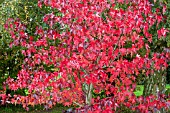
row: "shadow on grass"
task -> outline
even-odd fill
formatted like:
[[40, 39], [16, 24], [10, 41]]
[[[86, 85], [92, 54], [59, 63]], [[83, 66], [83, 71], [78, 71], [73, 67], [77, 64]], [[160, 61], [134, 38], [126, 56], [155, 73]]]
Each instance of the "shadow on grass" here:
[[23, 108], [21, 105], [15, 105], [17, 106], [10, 104], [6, 105], [1, 106], [3, 105], [1, 105], [0, 108], [0, 113], [62, 113], [63, 110], [66, 110], [70, 107], [66, 107], [62, 105], [58, 104], [51, 109], [47, 110], [44, 109], [44, 106], [40, 105], [38, 105], [34, 107], [29, 107], [30, 109], [28, 112], [24, 109]]

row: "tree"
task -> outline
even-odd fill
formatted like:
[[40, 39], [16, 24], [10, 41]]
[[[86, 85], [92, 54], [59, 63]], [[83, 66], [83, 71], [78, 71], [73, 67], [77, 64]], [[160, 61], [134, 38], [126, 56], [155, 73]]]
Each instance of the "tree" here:
[[[23, 107], [27, 109], [29, 105], [44, 104], [46, 108], [51, 107], [57, 103], [61, 103], [67, 106], [72, 105], [83, 107], [87, 105], [92, 106], [84, 112], [100, 112], [113, 112], [122, 106], [141, 112], [153, 111], [156, 109], [164, 108], [168, 109], [167, 100], [161, 97], [162, 95], [155, 99], [156, 95], [151, 95], [144, 97], [136, 97], [133, 93], [136, 86], [135, 78], [140, 73], [144, 73], [148, 76], [152, 75], [156, 71], [162, 71], [166, 70], [169, 54], [165, 52], [151, 52], [151, 45], [154, 44], [154, 37], [157, 40], [164, 40], [168, 31], [168, 30], [163, 27], [157, 27], [157, 37], [153, 36], [148, 30], [154, 25], [159, 26], [163, 21], [162, 13], [159, 9], [154, 12], [152, 12], [151, 4], [146, 0], [134, 0], [130, 2], [128, 0], [124, 1], [120, 0], [116, 1], [112, 0], [107, 1], [103, 0], [88, 1], [84, 0], [59, 1], [53, 0], [39, 0], [37, 5], [41, 8], [47, 6], [57, 10], [57, 14], [53, 12], [44, 16], [43, 21], [49, 28], [45, 29], [41, 26], [37, 26], [34, 34], [29, 35], [24, 24], [19, 19], [10, 19], [6, 22], [5, 27], [10, 33], [12, 38], [19, 41], [11, 44], [17, 46], [21, 46], [25, 48], [22, 52], [25, 57], [24, 62], [16, 80], [8, 78], [6, 82], [11, 90], [15, 90], [24, 88], [28, 88], [28, 95], [26, 96], [15, 95], [13, 99], [9, 102], [16, 103], [22, 103]], [[112, 97], [102, 99], [96, 98], [92, 98], [92, 91], [99, 93], [103, 90], [106, 95], [113, 94]], [[3, 100], [8, 100], [8, 96], [1, 95]], [[110, 83], [115, 82], [114, 86]], [[107, 76], [109, 72], [111, 76]], [[140, 51], [146, 51], [141, 53]]]
[[[158, 27], [159, 26], [153, 26], [149, 31], [152, 35], [153, 33], [153, 39], [154, 39], [152, 44], [150, 44], [151, 50], [152, 53], [156, 52], [160, 52], [159, 53], [164, 51], [168, 53], [169, 53], [169, 49], [170, 45], [169, 34], [166, 39], [158, 40], [156, 40], [158, 36], [156, 31], [161, 27], [168, 28], [166, 29], [170, 30], [169, 21], [170, 20], [169, 17], [169, 13], [170, 7], [168, 7], [169, 2], [163, 1], [166, 3], [164, 4], [162, 3], [158, 0], [156, 1], [151, 1], [152, 5], [153, 3], [154, 5], [152, 8], [153, 11], [158, 10], [158, 8], [162, 9], [163, 10], [163, 14], [162, 12], [161, 16], [164, 17], [163, 23]], [[144, 95], [146, 96], [152, 94], [163, 93], [165, 92], [166, 78], [166, 73], [167, 75], [166, 71], [168, 70], [163, 70], [165, 71], [155, 71], [154, 75], [152, 76], [150, 76], [146, 77], [145, 83], [144, 86]], [[165, 13], [165, 7], [167, 11]], [[169, 62], [168, 60], [167, 63]]]
[[0, 4], [0, 24], [1, 22], [0, 29], [0, 62], [0, 90], [4, 89], [3, 88], [3, 83], [8, 77], [9, 76], [13, 78], [15, 78], [16, 77], [18, 72], [21, 68], [21, 66], [23, 58], [22, 56], [23, 56], [20, 52], [21, 47], [16, 47], [10, 48], [9, 45], [11, 42], [12, 41], [9, 34], [4, 28], [4, 26], [3, 26], [8, 18], [14, 18], [16, 16], [17, 12], [13, 7], [17, 6], [16, 5], [15, 1], [11, 1], [7, 0]]
[[[146, 96], [150, 95], [152, 94], [157, 95], [157, 96], [161, 94], [165, 94], [166, 90], [165, 85], [166, 87], [166, 83], [168, 83], [167, 78], [166, 80], [166, 75], [168, 75], [167, 70], [161, 71], [163, 70], [159, 70], [157, 71], [154, 72], [156, 73], [152, 73], [154, 74], [145, 78], [144, 89], [143, 93], [145, 97]], [[169, 6], [170, 2], [165, 0], [164, 0], [165, 4], [164, 4], [159, 1], [155, 1], [157, 2], [152, 1], [152, 2], [154, 5], [153, 10], [157, 10], [158, 8], [163, 9], [162, 17], [163, 16], [165, 17], [163, 22], [161, 26], [161, 27], [168, 28], [166, 29], [170, 30], [169, 21], [170, 21], [169, 14], [170, 8]], [[152, 47], [151, 52], [162, 52], [163, 50], [170, 54], [168, 46], [169, 48], [170, 46], [170, 35], [168, 35], [166, 39], [160, 40], [155, 40], [152, 42], [156, 44], [152, 44], [151, 47]], [[157, 27], [158, 26], [154, 26], [152, 29], [152, 34], [156, 36], [155, 37], [158, 37], [157, 33], [153, 31], [156, 31]], [[164, 109], [161, 109], [161, 112], [165, 112]], [[165, 13], [165, 7], [167, 11]], [[169, 61], [168, 59], [167, 64]], [[154, 37], [152, 38], [154, 39]]]
[[6, 21], [10, 18], [15, 18], [15, 19], [19, 18], [24, 24], [27, 28], [26, 30], [29, 35], [31, 35], [35, 33], [35, 27], [39, 25], [46, 29], [49, 28], [42, 21], [43, 16], [47, 13], [49, 13], [56, 10], [54, 10], [48, 7], [45, 7], [40, 10], [37, 6], [37, 0], [31, 0], [33, 1], [25, 0], [6, 0], [1, 4], [0, 5], [0, 50], [0, 91], [4, 89], [4, 91], [2, 91], [7, 93], [5, 94], [9, 94], [13, 95], [15, 94], [26, 95], [27, 93], [27, 89], [23, 89], [15, 91], [12, 91], [4, 84], [7, 78], [9, 77], [15, 79], [17, 79], [17, 75], [19, 71], [21, 68], [23, 61], [25, 57], [24, 56], [21, 52], [24, 48], [20, 46], [15, 46], [11, 47], [9, 46], [14, 40], [11, 38], [9, 33], [5, 30], [4, 25]]

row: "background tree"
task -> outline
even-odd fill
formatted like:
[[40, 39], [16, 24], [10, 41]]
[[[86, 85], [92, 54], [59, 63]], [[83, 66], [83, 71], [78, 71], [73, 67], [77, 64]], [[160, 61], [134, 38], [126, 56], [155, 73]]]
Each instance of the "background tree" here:
[[[159, 37], [157, 33], [157, 29], [160, 29], [160, 27], [163, 27], [169, 30], [170, 30], [170, 24], [169, 26], [170, 20], [170, 2], [165, 0], [164, 0], [161, 2], [158, 0], [156, 2], [152, 1], [151, 3], [153, 3], [152, 11], [154, 12], [162, 9], [162, 13], [160, 13], [161, 18], [163, 18], [164, 19], [158, 27], [156, 24], [151, 28], [149, 30], [150, 33], [153, 34], [153, 42], [154, 43], [150, 44], [151, 49], [151, 53], [160, 53], [164, 51], [164, 52], [168, 52], [170, 55], [169, 51], [170, 43], [170, 34], [168, 34], [166, 38], [164, 38], [161, 40], [157, 40], [158, 36]], [[144, 93], [142, 93], [146, 96], [152, 94], [158, 95], [158, 93], [165, 93], [165, 87], [167, 82], [168, 84], [169, 74], [166, 72], [169, 70], [166, 70], [162, 71], [154, 71], [156, 72], [152, 75], [146, 77], [145, 79], [144, 88]], [[168, 79], [166, 79], [166, 74], [167, 76]], [[166, 13], [165, 11], [166, 8]], [[167, 63], [169, 62], [168, 60]]]
[[[36, 28], [36, 26], [42, 26], [43, 29], [48, 29], [48, 28], [47, 24], [43, 23], [42, 20], [44, 15], [48, 13], [50, 13], [55, 10], [49, 7], [44, 7], [40, 10], [37, 6], [37, 0], [4, 0], [0, 5], [0, 50], [0, 90], [2, 90], [3, 89], [5, 85], [3, 84], [8, 77], [10, 77], [16, 79], [17, 79], [17, 75], [23, 63], [24, 57], [22, 53], [21, 55], [21, 51], [25, 49], [24, 48], [20, 46], [15, 46], [9, 45], [14, 41], [11, 37], [8, 32], [4, 29], [4, 25], [6, 21], [10, 18], [19, 19], [24, 23], [27, 28], [26, 30], [29, 35], [34, 35]], [[14, 92], [9, 91], [8, 87], [6, 87], [7, 89], [7, 93], [11, 93], [13, 95], [17, 93], [17, 94], [26, 95], [27, 90], [26, 89], [22, 90], [18, 90]]]
[[23, 56], [20, 52], [21, 47], [16, 47], [10, 48], [9, 45], [12, 41], [12, 40], [9, 34], [4, 28], [4, 24], [7, 20], [9, 18], [15, 18], [17, 13], [18, 13], [16, 8], [15, 10], [16, 5], [17, 5], [16, 1], [7, 0], [0, 4], [0, 37], [0, 90], [4, 89], [3, 88], [3, 83], [9, 76], [16, 79], [18, 71], [21, 69], [22, 59], [23, 61]]

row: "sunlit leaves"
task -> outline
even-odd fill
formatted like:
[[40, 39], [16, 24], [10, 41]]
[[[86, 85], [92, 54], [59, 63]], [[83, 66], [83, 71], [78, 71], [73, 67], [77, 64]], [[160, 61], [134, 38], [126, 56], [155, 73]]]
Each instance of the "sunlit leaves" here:
[[[162, 70], [166, 68], [167, 55], [164, 53], [152, 53], [151, 50], [150, 43], [152, 43], [152, 34], [148, 31], [150, 27], [156, 23], [157, 25], [163, 20], [159, 10], [153, 13], [151, 10], [151, 4], [146, 0], [128, 2], [127, 0], [125, 5], [123, 0], [119, 0], [117, 4], [113, 1], [108, 2], [105, 0], [86, 1], [74, 0], [67, 1], [45, 0], [39, 0], [37, 5], [41, 8], [47, 6], [58, 9], [58, 10], [61, 15], [56, 15], [53, 13], [46, 14], [43, 18], [44, 26], [37, 26], [33, 37], [28, 35], [26, 30], [26, 26], [18, 20], [12, 19], [6, 23], [5, 27], [11, 34], [14, 40], [15, 41], [11, 44], [16, 46], [20, 45], [26, 48], [22, 51], [26, 58], [22, 66], [22, 70], [18, 75], [17, 81], [10, 78], [7, 80], [9, 87], [13, 90], [17, 90], [15, 89], [28, 87], [29, 96], [21, 98], [28, 100], [32, 100], [29, 105], [46, 104], [46, 108], [51, 107], [55, 103], [61, 103], [66, 106], [75, 105], [83, 106], [87, 104], [87, 96], [92, 93], [92, 89], [97, 93], [104, 90], [106, 95], [114, 95], [110, 98], [101, 100], [93, 99], [93, 103], [92, 107], [95, 112], [108, 112], [115, 111], [117, 107], [123, 105], [134, 110], [138, 110], [142, 112], [148, 111], [150, 103], [147, 107], [143, 97], [137, 99], [133, 93], [136, 84], [135, 77], [141, 73], [148, 76], [155, 70]], [[159, 41], [161, 36], [165, 36], [168, 31], [164, 28], [162, 28], [157, 31]], [[28, 102], [21, 101], [24, 107], [28, 106]], [[20, 23], [15, 26], [9, 24], [14, 22]], [[151, 109], [155, 107], [160, 108], [165, 106], [160, 106], [152, 106]], [[114, 6], [119, 4], [121, 5], [118, 9]], [[57, 23], [58, 29], [53, 27]], [[105, 107], [101, 110], [101, 105]], [[143, 54], [139, 53], [143, 51], [145, 52]], [[26, 79], [28, 82], [24, 83]], [[159, 21], [156, 22], [155, 18]]]

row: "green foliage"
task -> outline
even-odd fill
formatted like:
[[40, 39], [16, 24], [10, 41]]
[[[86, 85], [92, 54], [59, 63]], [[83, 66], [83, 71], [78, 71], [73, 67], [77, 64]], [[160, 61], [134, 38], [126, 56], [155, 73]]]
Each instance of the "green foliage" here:
[[4, 2], [4, 0], [0, 0], [0, 4]]
[[[166, 25], [165, 24], [166, 28], [168, 28], [169, 31], [170, 29], [170, 23], [169, 25], [170, 21], [170, 1], [167, 1], [167, 9], [168, 11], [166, 13], [167, 18]], [[167, 46], [170, 47], [170, 33], [169, 33], [166, 40], [167, 40]]]
[[167, 69], [167, 84], [170, 84], [170, 64]]
[[2, 88], [3, 82], [10, 76], [11, 78], [15, 78], [16, 80], [16, 76], [18, 72], [18, 71], [21, 67], [22, 62], [23, 58], [20, 51], [20, 47], [16, 47], [10, 48], [9, 45], [12, 40], [6, 30], [3, 28], [4, 24], [8, 18], [10, 18], [15, 17], [16, 13], [17, 13], [15, 8], [14, 7], [16, 4], [16, 2], [14, 1], [7, 0], [0, 4], [0, 36], [0, 68], [0, 91]]
[[[9, 46], [12, 41], [13, 41], [10, 36], [8, 32], [4, 29], [4, 25], [7, 19], [10, 18], [15, 18], [13, 19], [19, 18], [26, 26], [27, 27], [26, 32], [30, 35], [34, 36], [36, 26], [42, 26], [44, 30], [45, 29], [47, 29], [50, 27], [48, 25], [42, 22], [44, 14], [48, 14], [53, 12], [55, 15], [59, 14], [57, 10], [55, 9], [51, 9], [51, 7], [44, 6], [40, 9], [37, 5], [37, 0], [5, 0], [4, 2], [0, 4], [0, 48], [0, 90], [4, 89], [3, 88], [3, 82], [9, 77], [16, 79], [17, 79], [17, 74], [21, 68], [21, 66], [23, 62], [24, 57], [21, 53], [21, 50], [24, 48], [12, 46], [14, 47], [10, 48]], [[26, 90], [24, 90], [22, 91], [17, 91], [14, 93], [21, 93], [22, 95], [26, 95]], [[53, 27], [60, 27], [60, 26], [56, 24], [57, 25]], [[23, 94], [23, 91], [25, 92], [25, 94]], [[55, 44], [58, 43], [57, 41]], [[15, 92], [10, 92], [13, 93]]]
[[19, 1], [16, 7], [17, 7], [17, 19], [18, 17], [25, 26], [26, 24], [27, 29], [26, 29], [27, 31], [26, 32], [30, 35], [34, 35], [36, 26], [42, 26], [44, 30], [45, 29], [48, 29], [49, 27], [48, 25], [43, 22], [42, 23], [43, 17], [46, 14], [52, 13], [53, 11], [54, 15], [57, 11], [58, 10], [55, 10], [50, 7], [44, 6], [40, 9], [37, 5], [37, 0], [19, 0]]
[[161, 16], [162, 14], [164, 18], [164, 21], [159, 24], [159, 25], [158, 27], [155, 23], [154, 27], [153, 25], [151, 29], [149, 29], [149, 32], [153, 35], [152, 39], [153, 37], [153, 41], [154, 41], [152, 46], [155, 46], [151, 49], [159, 52], [161, 52], [160, 50], [165, 47], [170, 47], [170, 33], [168, 33], [166, 38], [164, 38], [161, 40], [157, 40], [156, 30], [161, 28], [163, 27], [169, 30], [170, 30], [170, 23], [169, 25], [170, 21], [170, 1], [168, 0], [157, 0], [157, 1], [152, 8], [152, 11], [155, 12], [157, 8], [164, 9], [162, 8], [163, 6], [164, 5], [160, 5], [160, 2], [165, 5], [166, 5], [166, 12], [164, 12], [164, 15], [162, 12]]

